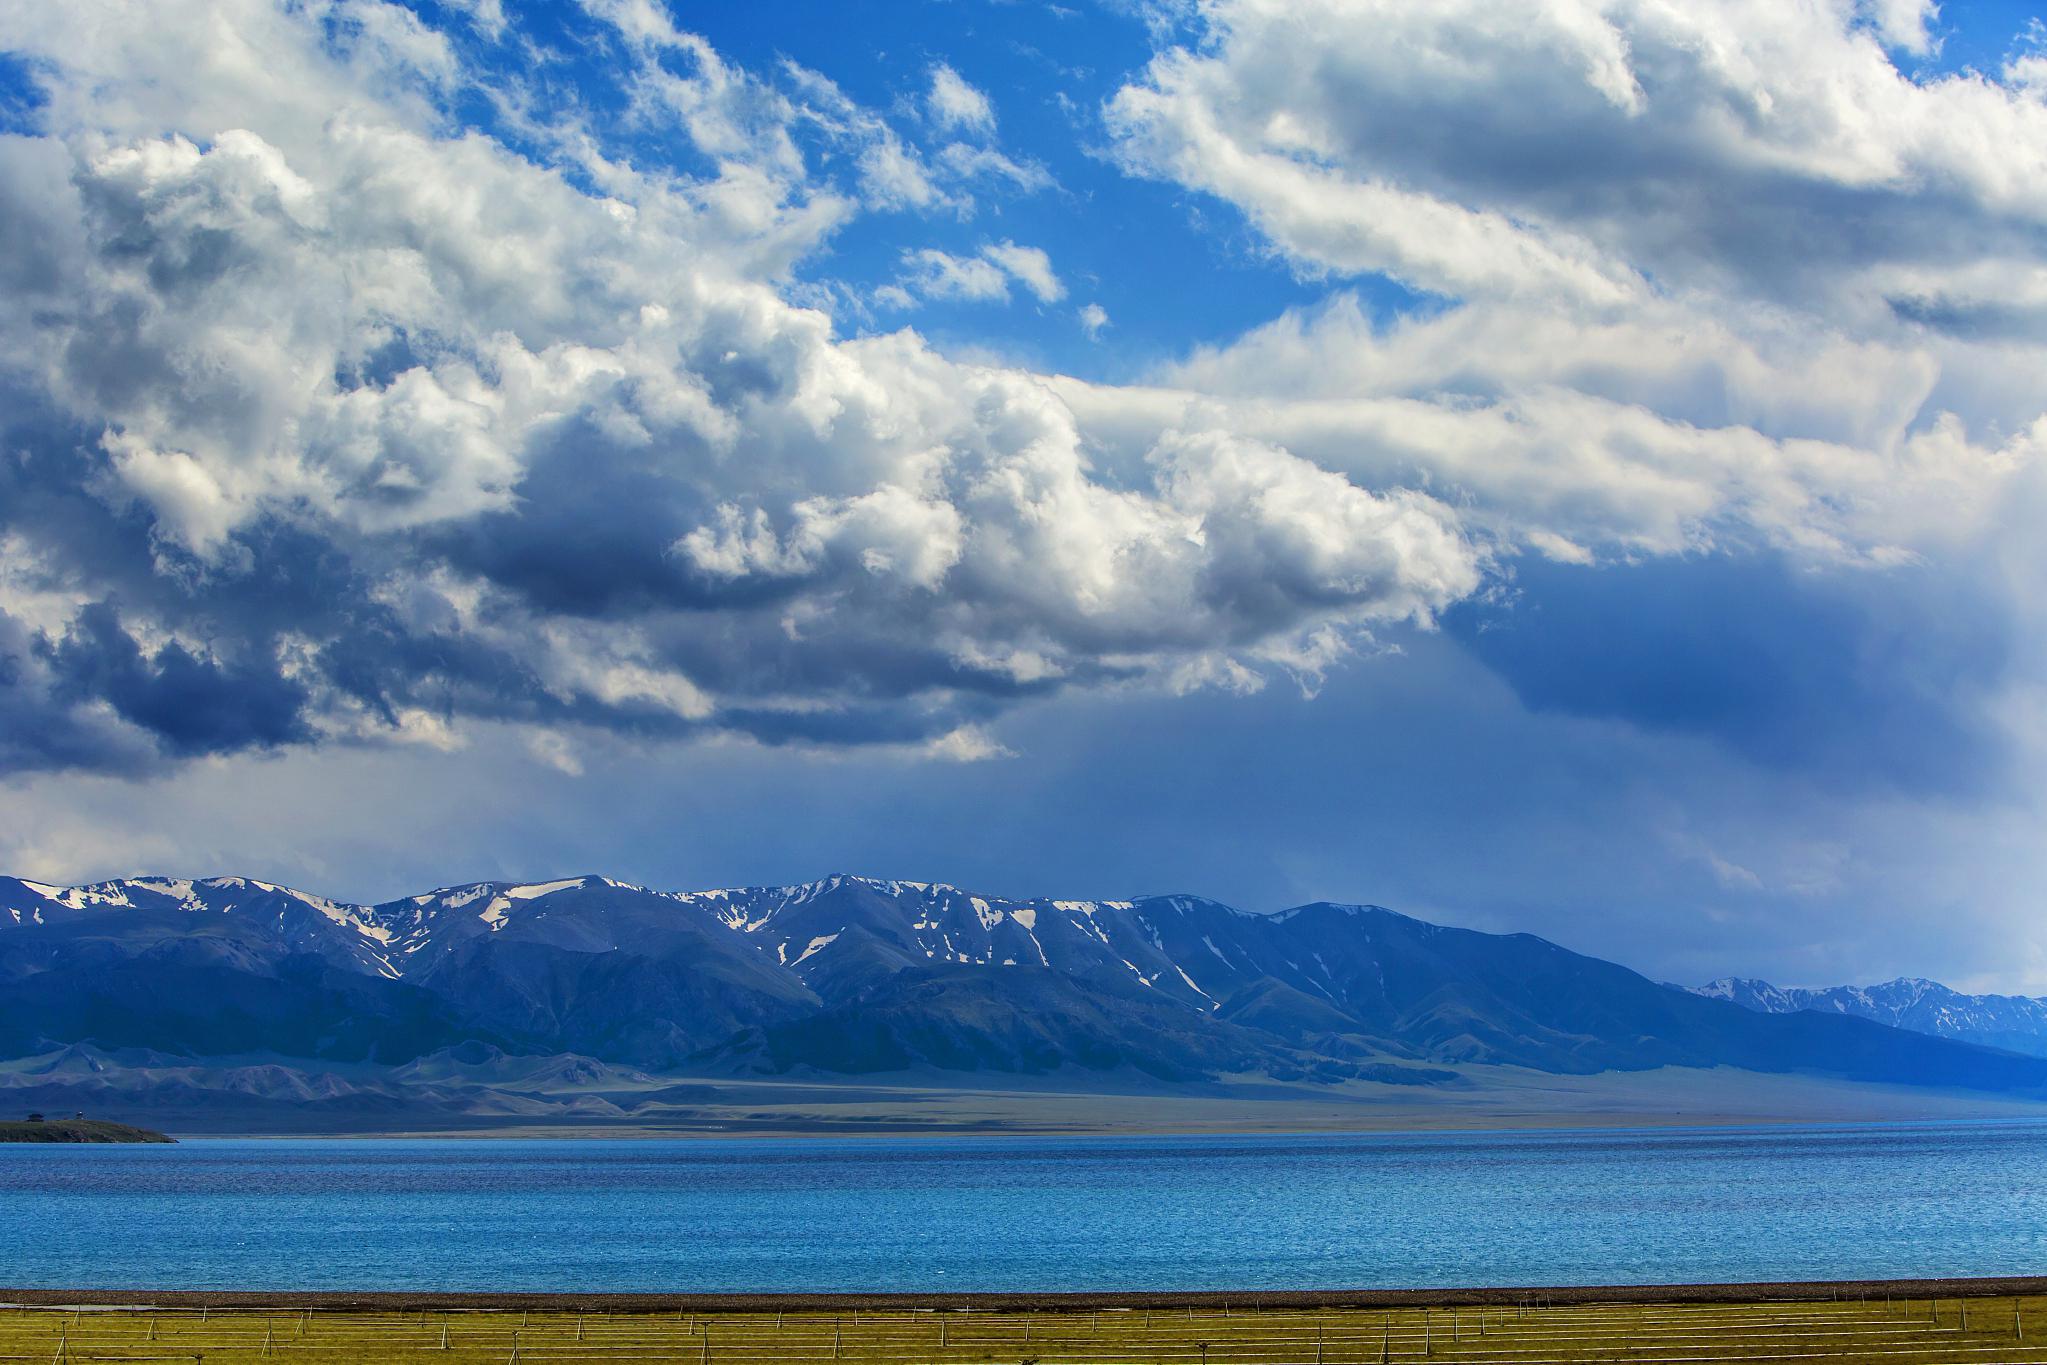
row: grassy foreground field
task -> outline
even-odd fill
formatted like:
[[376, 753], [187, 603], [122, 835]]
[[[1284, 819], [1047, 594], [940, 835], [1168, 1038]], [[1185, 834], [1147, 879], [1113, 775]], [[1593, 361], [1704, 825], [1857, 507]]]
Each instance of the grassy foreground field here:
[[1053, 1312], [913, 1310], [625, 1314], [480, 1311], [0, 1309], [0, 1361], [117, 1361], [460, 1362], [852, 1362], [856, 1365], [935, 1365], [939, 1362], [1129, 1362], [1279, 1365], [1436, 1361], [1574, 1362], [1863, 1361], [1910, 1365], [1920, 1362], [2047, 1362], [2047, 1298], [1871, 1300], [1827, 1302], [1633, 1303], [1322, 1309], [1126, 1308]]

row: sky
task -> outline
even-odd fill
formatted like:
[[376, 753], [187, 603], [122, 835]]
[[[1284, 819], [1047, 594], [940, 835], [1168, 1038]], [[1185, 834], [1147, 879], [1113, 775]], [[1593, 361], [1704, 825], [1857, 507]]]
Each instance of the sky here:
[[1014, 897], [1198, 892], [1256, 911], [1327, 898], [1552, 939], [1684, 983], [1732, 974], [1819, 985], [1926, 974], [1969, 989], [2047, 991], [2047, 33], [2033, 5], [1902, 0], [932, 0], [685, 4], [677, 0], [27, 0], [0, 13], [0, 871], [63, 883], [140, 873], [255, 875], [358, 901], [473, 880], [601, 873], [669, 889], [792, 882], [842, 871], [951, 882]]

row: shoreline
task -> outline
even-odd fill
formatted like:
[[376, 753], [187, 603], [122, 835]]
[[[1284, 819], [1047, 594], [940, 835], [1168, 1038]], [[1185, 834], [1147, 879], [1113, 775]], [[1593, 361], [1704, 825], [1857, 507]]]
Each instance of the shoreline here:
[[1715, 1115], [1540, 1115], [1488, 1116], [1468, 1121], [1394, 1123], [1341, 1126], [1176, 1125], [917, 1128], [833, 1126], [714, 1129], [623, 1124], [607, 1127], [568, 1124], [462, 1128], [382, 1129], [357, 1131], [183, 1130], [171, 1143], [224, 1141], [421, 1142], [557, 1141], [562, 1142], [757, 1142], [1009, 1140], [1059, 1141], [1197, 1138], [1252, 1139], [1487, 1137], [1757, 1131], [2047, 1124], [2047, 1109], [2037, 1113], [1836, 1118], [1795, 1116]]
[[848, 1292], [684, 1293], [23, 1289], [0, 1288], [0, 1309], [386, 1311], [567, 1312], [645, 1315], [685, 1312], [714, 1313], [859, 1311], [1074, 1312], [1158, 1309], [1230, 1309], [1259, 1310], [1684, 1303], [1688, 1304], [2014, 1298], [2047, 1295], [2047, 1275], [2021, 1276], [1627, 1285], [1519, 1286], [1325, 1290]]

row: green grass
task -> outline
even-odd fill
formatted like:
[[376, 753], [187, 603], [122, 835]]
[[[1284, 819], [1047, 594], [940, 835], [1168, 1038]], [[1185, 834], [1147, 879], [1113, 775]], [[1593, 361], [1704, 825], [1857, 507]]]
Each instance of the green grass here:
[[0, 1361], [150, 1361], [439, 1362], [443, 1363], [659, 1361], [745, 1363], [843, 1361], [861, 1365], [930, 1365], [996, 1362], [1257, 1365], [1358, 1365], [1371, 1362], [1632, 1362], [1861, 1361], [1903, 1365], [1937, 1362], [2047, 1362], [2047, 1299], [1873, 1301], [1234, 1311], [1173, 1309], [1020, 1313], [945, 1311], [624, 1314], [215, 1310], [0, 1310]]

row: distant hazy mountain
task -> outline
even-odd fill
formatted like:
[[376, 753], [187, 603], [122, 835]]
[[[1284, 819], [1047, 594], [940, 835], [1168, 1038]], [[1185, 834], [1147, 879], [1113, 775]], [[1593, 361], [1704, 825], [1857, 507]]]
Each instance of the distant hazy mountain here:
[[351, 905], [248, 879], [139, 879], [68, 888], [0, 877], [0, 1058], [29, 1058], [80, 1085], [120, 1051], [206, 1062], [179, 1085], [283, 1085], [264, 1059], [310, 1059], [357, 1068], [304, 1102], [375, 1104], [385, 1083], [460, 1088], [479, 1067], [515, 1095], [551, 1082], [523, 1058], [564, 1058], [554, 1065], [696, 1075], [1119, 1072], [1174, 1084], [1227, 1076], [1457, 1086], [1461, 1064], [1503, 1064], [1554, 1073], [1718, 1066], [2047, 1096], [2047, 1062], [1893, 1028], [1845, 1013], [1769, 1013], [1663, 985], [1535, 938], [1439, 927], [1375, 907], [1320, 903], [1262, 916], [1189, 895], [1120, 901], [1004, 900], [937, 884], [839, 877], [791, 886], [669, 894], [593, 876], [526, 885], [481, 882], [374, 905]]
[[1962, 994], [1934, 981], [1907, 977], [1868, 987], [1781, 988], [1761, 980], [1728, 977], [1692, 989], [1701, 996], [1732, 1001], [1755, 1011], [1776, 1014], [1805, 1010], [1856, 1016], [1899, 1028], [2047, 1058], [2047, 999], [2019, 996]]

